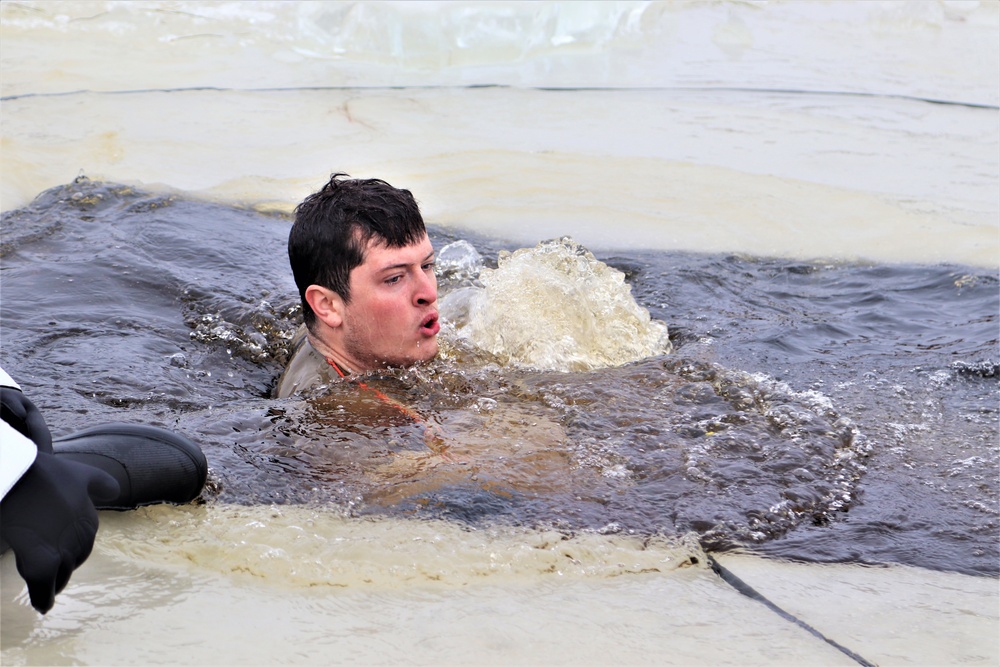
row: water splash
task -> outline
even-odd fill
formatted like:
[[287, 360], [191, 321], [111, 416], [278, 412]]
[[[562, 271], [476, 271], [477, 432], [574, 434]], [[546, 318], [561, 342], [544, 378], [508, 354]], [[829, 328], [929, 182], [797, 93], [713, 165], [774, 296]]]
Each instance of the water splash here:
[[483, 287], [462, 290], [442, 301], [442, 312], [455, 323], [455, 332], [500, 361], [541, 370], [579, 371], [619, 366], [645, 358], [669, 353], [671, 348], [666, 325], [651, 318], [647, 310], [636, 304], [623, 273], [597, 260], [591, 252], [568, 237], [539, 243], [535, 248], [499, 253], [498, 269], [484, 269], [478, 277]]

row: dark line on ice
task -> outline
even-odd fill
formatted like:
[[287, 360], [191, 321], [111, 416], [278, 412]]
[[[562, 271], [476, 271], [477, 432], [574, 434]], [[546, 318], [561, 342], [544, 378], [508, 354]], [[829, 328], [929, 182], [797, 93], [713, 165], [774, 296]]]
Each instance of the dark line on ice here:
[[624, 87], [620, 88], [602, 87], [537, 87], [533, 89], [558, 92], [567, 91], [639, 91], [716, 92], [727, 92], [757, 94], [770, 94], [827, 97], [852, 97], [906, 100], [933, 104], [974, 108], [1000, 110], [1000, 105], [933, 98], [920, 96], [892, 93], [878, 93], [859, 91], [818, 90], [800, 89], [737, 87], [720, 86], [716, 87], [680, 86], [676, 87]]
[[941, 105], [994, 110], [1000, 110], [1000, 105], [902, 94], [850, 91], [739, 87], [659, 86], [648, 87], [634, 86], [613, 87], [591, 86], [527, 86], [523, 87], [500, 84], [472, 84], [468, 85], [413, 85], [353, 86], [309, 86], [244, 88], [205, 86], [98, 91], [87, 89], [46, 93], [25, 93], [0, 97], [0, 101], [11, 101], [20, 99], [58, 97], [88, 94], [101, 95], [126, 95], [156, 93], [207, 92], [285, 92], [308, 91], [365, 91], [398, 90], [470, 90], [490, 88], [503, 88], [552, 92], [724, 92], [754, 94], [771, 94], [828, 97], [851, 97], [906, 100]]
[[814, 628], [795, 616], [785, 611], [762, 595], [726, 568], [721, 565], [710, 555], [706, 554], [708, 562], [712, 570], [724, 581], [742, 594], [763, 604], [780, 616], [798, 626], [837, 649], [864, 667], [876, 667], [875, 663], [869, 661], [833, 640], [828, 638]]
[[27, 98], [36, 98], [61, 97], [87, 94], [100, 95], [131, 95], [155, 93], [214, 92], [287, 92], [310, 91], [355, 91], [406, 90], [453, 90], [487, 88], [506, 88], [510, 86], [488, 84], [477, 84], [460, 86], [428, 85], [338, 86], [307, 86], [244, 88], [230, 87], [204, 86], [115, 90], [104, 91], [87, 89], [46, 93], [26, 93], [0, 97], [0, 102]]

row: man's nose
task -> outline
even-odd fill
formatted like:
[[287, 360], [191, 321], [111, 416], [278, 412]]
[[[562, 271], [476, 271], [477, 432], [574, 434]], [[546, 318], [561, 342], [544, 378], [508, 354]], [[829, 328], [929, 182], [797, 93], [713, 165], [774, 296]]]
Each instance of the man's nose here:
[[437, 299], [437, 288], [436, 275], [431, 271], [425, 272], [421, 271], [416, 284], [416, 288], [414, 294], [414, 301], [416, 305], [424, 305], [433, 304]]

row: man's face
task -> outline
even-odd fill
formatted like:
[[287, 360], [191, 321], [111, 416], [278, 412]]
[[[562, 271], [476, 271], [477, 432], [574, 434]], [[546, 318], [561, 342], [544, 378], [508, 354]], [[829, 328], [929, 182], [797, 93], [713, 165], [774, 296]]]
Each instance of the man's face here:
[[374, 240], [366, 246], [364, 262], [350, 272], [351, 301], [345, 305], [343, 322], [345, 351], [354, 362], [368, 369], [386, 366], [406, 366], [433, 358], [438, 352], [437, 335], [440, 329], [437, 306], [437, 284], [434, 269], [434, 250], [426, 234], [420, 242], [400, 248], [390, 248]]

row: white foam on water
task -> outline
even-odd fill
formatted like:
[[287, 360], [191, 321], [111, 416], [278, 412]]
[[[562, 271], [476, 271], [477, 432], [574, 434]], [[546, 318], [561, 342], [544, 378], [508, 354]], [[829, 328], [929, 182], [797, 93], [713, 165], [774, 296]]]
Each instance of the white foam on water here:
[[[497, 269], [484, 269], [478, 277], [484, 288], [457, 293], [467, 314], [457, 322], [451, 323], [459, 335], [490, 354], [499, 362], [544, 370], [576, 371], [617, 366], [670, 352], [671, 348], [666, 325], [650, 318], [648, 311], [636, 303], [623, 273], [599, 261], [587, 250], [567, 237], [540, 243], [533, 248], [501, 253]], [[447, 319], [452, 299], [446, 296], [440, 304]]]

